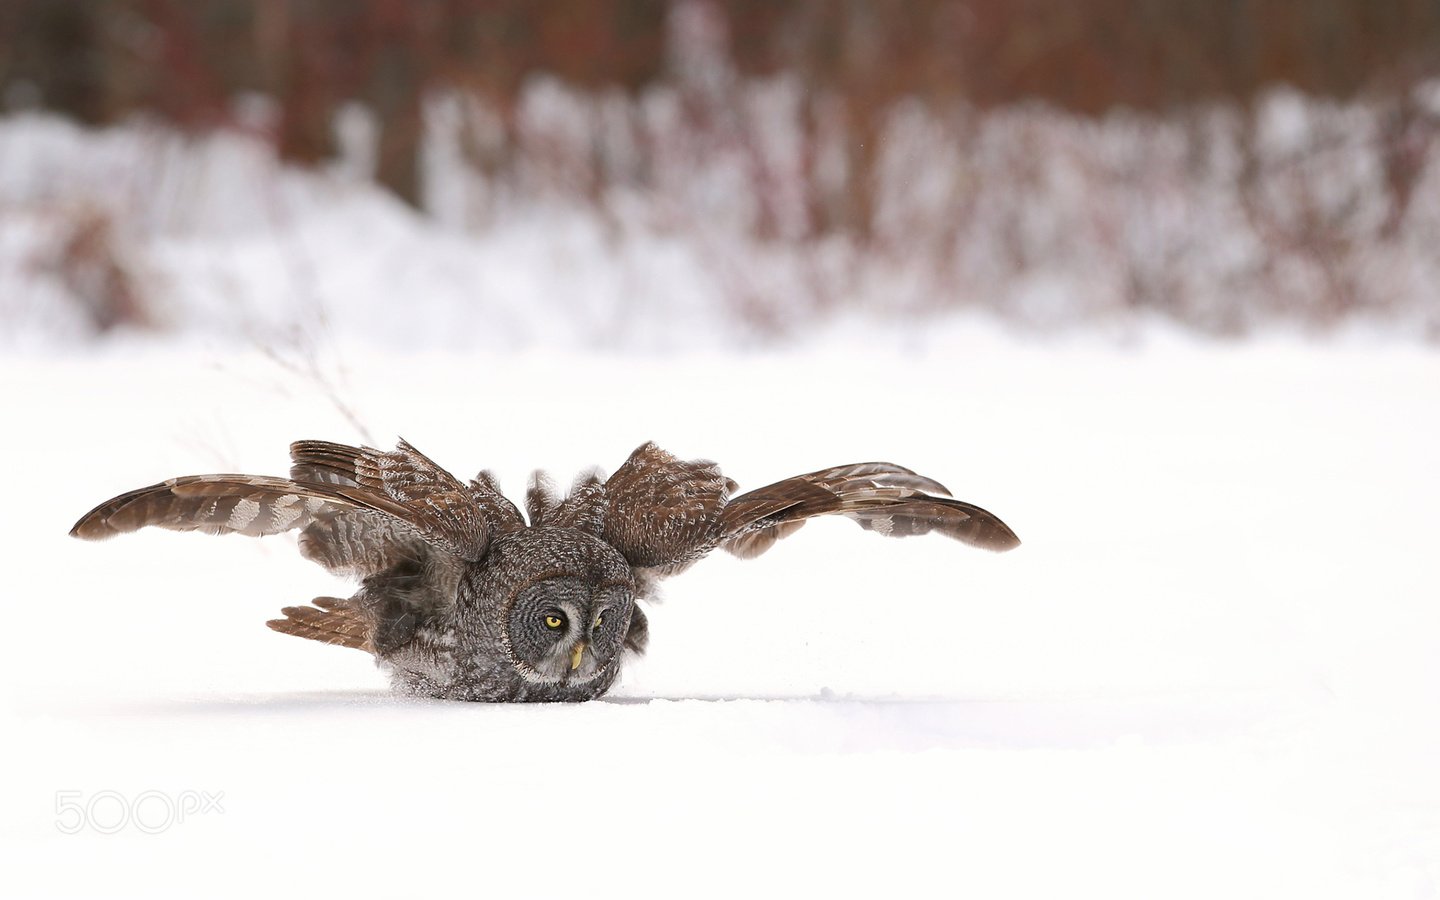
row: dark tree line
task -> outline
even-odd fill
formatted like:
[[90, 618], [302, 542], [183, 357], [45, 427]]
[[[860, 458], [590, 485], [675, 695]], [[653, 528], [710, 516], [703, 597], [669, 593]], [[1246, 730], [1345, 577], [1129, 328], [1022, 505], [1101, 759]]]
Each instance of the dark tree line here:
[[[420, 99], [428, 88], [444, 85], [476, 91], [507, 118], [527, 77], [542, 71], [580, 88], [620, 87], [634, 93], [673, 77], [667, 46], [668, 0], [9, 0], [0, 7], [0, 82], [8, 105], [41, 105], [89, 123], [111, 123], [141, 110], [192, 129], [228, 123], [235, 94], [256, 91], [275, 99], [279, 114], [272, 138], [286, 159], [316, 162], [333, 154], [332, 116], [340, 103], [359, 99], [377, 112], [381, 127], [378, 178], [401, 196], [416, 201]], [[1268, 86], [1285, 83], [1319, 96], [1348, 97], [1367, 90], [1392, 94], [1440, 70], [1440, 2], [1432, 0], [713, 0], [727, 26], [730, 56], [741, 76], [794, 72], [810, 90], [844, 98], [853, 147], [874, 147], [881, 113], [898, 97], [916, 97], [935, 106], [963, 100], [980, 109], [1038, 98], [1072, 111], [1095, 115], [1117, 106], [1157, 111], [1222, 97], [1244, 103]], [[855, 171], [866, 172], [867, 159], [852, 160]]]

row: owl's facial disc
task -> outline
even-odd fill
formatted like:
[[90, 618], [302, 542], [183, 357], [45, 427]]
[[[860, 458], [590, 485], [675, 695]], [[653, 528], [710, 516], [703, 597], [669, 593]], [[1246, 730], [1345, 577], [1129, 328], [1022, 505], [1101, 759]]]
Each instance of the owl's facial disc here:
[[510, 610], [508, 622], [508, 637], [513, 660], [522, 676], [532, 682], [579, 684], [597, 677], [617, 659], [623, 648], [624, 630], [629, 621], [632, 602], [628, 584], [594, 585], [577, 576], [558, 576], [533, 583], [520, 592]]

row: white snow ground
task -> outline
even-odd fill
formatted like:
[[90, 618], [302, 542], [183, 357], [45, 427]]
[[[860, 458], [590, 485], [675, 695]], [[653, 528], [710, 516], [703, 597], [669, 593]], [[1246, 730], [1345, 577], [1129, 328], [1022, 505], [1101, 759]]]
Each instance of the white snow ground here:
[[[806, 352], [637, 359], [567, 354], [402, 355], [350, 345], [321, 364], [378, 443], [400, 434], [463, 476], [490, 466], [516, 494], [534, 465], [565, 476], [596, 462], [611, 470], [642, 440], [718, 461], [745, 487], [830, 464], [880, 457], [911, 465], [1006, 518], [1026, 543], [1012, 554], [994, 556], [937, 538], [888, 542], [842, 521], [814, 523], [755, 562], [716, 556], [669, 584], [666, 601], [650, 610], [653, 647], [606, 700], [579, 706], [504, 707], [397, 700], [363, 656], [270, 633], [263, 625], [281, 606], [342, 588], [280, 537], [258, 541], [150, 531], [94, 546], [65, 536], [76, 517], [107, 496], [175, 474], [208, 471], [284, 472], [286, 442], [303, 436], [362, 439], [315, 380], [295, 379], [269, 358], [223, 346], [178, 349], [119, 344], [86, 354], [0, 357], [6, 485], [3, 820], [6, 896], [408, 895], [458, 887], [476, 895], [768, 895], [1425, 898], [1440, 892], [1440, 640], [1436, 540], [1440, 535], [1440, 356], [1420, 348], [1359, 340], [1317, 347], [1274, 338], [1226, 347], [1153, 336], [1126, 350], [1078, 341], [1040, 345], [959, 326], [876, 351], [839, 335]], [[219, 807], [162, 825], [188, 792], [220, 793]]]

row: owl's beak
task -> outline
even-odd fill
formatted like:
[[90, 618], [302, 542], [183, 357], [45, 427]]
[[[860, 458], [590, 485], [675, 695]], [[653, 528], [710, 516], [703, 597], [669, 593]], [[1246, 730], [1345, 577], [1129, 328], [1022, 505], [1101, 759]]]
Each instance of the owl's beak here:
[[579, 668], [582, 660], [583, 653], [587, 645], [584, 640], [578, 642], [572, 650], [570, 656], [570, 669], [573, 671]]

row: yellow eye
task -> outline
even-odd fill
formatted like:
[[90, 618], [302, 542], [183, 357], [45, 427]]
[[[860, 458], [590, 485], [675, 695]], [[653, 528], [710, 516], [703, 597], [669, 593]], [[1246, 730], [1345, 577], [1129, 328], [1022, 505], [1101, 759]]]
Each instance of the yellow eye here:
[[601, 628], [603, 624], [604, 619], [602, 614], [596, 618], [593, 628], [597, 630]]
[[563, 623], [563, 619], [559, 616], [554, 614], [545, 616], [545, 625], [551, 629], [559, 629]]

